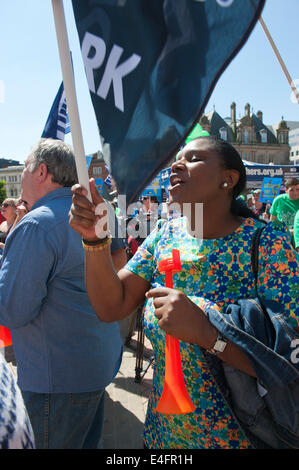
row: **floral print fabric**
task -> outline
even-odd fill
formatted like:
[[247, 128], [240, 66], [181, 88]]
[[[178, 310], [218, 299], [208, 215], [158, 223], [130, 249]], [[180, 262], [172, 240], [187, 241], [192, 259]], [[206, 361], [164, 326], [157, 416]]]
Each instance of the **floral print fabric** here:
[[13, 375], [3, 355], [3, 350], [0, 353], [0, 449], [34, 449], [34, 437], [30, 421], [26, 410], [21, 392]]
[[[204, 310], [208, 302], [223, 312], [229, 303], [234, 303], [241, 298], [255, 297], [255, 284], [251, 266], [251, 244], [253, 233], [262, 224], [252, 219], [246, 219], [232, 234], [220, 239], [195, 239], [187, 233], [185, 220], [181, 217], [168, 222], [160, 222], [127, 265], [127, 269], [149, 281], [152, 287], [165, 286], [165, 276], [158, 271], [158, 263], [162, 259], [171, 257], [173, 247], [180, 250], [181, 264], [181, 271], [173, 275], [173, 287], [182, 291], [194, 302]], [[243, 433], [222, 396], [206, 364], [200, 348], [196, 345], [180, 341], [182, 367], [187, 390], [196, 408], [195, 412], [182, 415], [169, 415], [157, 413], [155, 409], [163, 390], [164, 376], [165, 333], [159, 327], [154, 312], [152, 299], [147, 299], [144, 308], [144, 331], [152, 344], [155, 356], [155, 366], [152, 392], [149, 400], [144, 432], [145, 444], [148, 448], [159, 449], [202, 449], [206, 448], [215, 449], [239, 449], [250, 448], [250, 444]], [[283, 224], [270, 222], [266, 227], [260, 240], [259, 273], [258, 289], [261, 296], [279, 301], [293, 320], [294, 326], [298, 326], [298, 287], [296, 282], [297, 256], [291, 245], [289, 235]]]

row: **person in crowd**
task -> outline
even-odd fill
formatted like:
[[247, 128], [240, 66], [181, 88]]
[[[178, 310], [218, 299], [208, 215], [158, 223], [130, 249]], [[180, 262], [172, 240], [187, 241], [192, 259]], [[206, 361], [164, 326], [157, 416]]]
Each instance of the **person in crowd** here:
[[299, 212], [298, 210], [295, 216], [294, 223], [293, 236], [294, 234], [294, 246], [297, 252], [299, 252]]
[[1, 204], [0, 207], [0, 226], [1, 224], [1, 223], [5, 221], [5, 219], [2, 214], [1, 209]]
[[267, 222], [271, 221], [270, 220], [270, 215], [271, 203], [269, 202], [267, 203], [266, 204], [265, 209], [263, 214], [262, 215], [262, 219]]
[[239, 215], [244, 217], [245, 218], [252, 218], [259, 221], [263, 221], [263, 220], [253, 209], [249, 207], [245, 201], [240, 197], [238, 197], [234, 199], [233, 204], [233, 208], [235, 215]]
[[[0, 259], [2, 258], [5, 242], [7, 237], [14, 227], [16, 222], [17, 216], [16, 207], [17, 203], [17, 199], [11, 198], [6, 198], [3, 202], [1, 206], [1, 214], [3, 215], [4, 219], [0, 226]], [[4, 355], [7, 362], [10, 362], [16, 365], [14, 352], [13, 350], [13, 346], [9, 345], [10, 346], [1, 347], [1, 351]]]
[[253, 192], [253, 205], [252, 209], [255, 214], [259, 217], [263, 217], [264, 214], [266, 210], [266, 203], [260, 201], [261, 190], [258, 189]]
[[[0, 230], [2, 226], [3, 231], [4, 232], [0, 231], [0, 238], [3, 242], [1, 240], [0, 244], [1, 256], [4, 248], [4, 243], [9, 233], [13, 230], [16, 225], [21, 219], [29, 210], [27, 202], [23, 201], [19, 198], [20, 199], [10, 199], [3, 202], [2, 207], [3, 205], [2, 212], [6, 215], [7, 219], [0, 225]], [[10, 203], [6, 201], [11, 201]], [[7, 222], [10, 221], [10, 223]]]
[[[29, 210], [28, 205], [26, 201], [22, 201], [20, 197], [19, 199], [16, 200], [16, 216], [12, 225], [9, 231], [10, 232], [12, 231], [17, 224], [24, 216]], [[16, 366], [16, 360], [14, 352], [13, 345], [9, 345], [4, 348], [4, 354], [5, 358], [8, 363], [12, 363], [12, 365]], [[1, 252], [1, 256], [2, 256], [4, 247], [4, 243], [0, 243]]]
[[[100, 444], [103, 420], [105, 387], [111, 382], [119, 368], [122, 355], [122, 344], [117, 322], [109, 324], [99, 321], [89, 301], [84, 284], [84, 254], [81, 239], [69, 226], [68, 215], [71, 203], [71, 187], [77, 180], [76, 166], [72, 149], [61, 140], [41, 139], [27, 157], [21, 179], [21, 197], [31, 208], [10, 234], [6, 241], [0, 272], [0, 323], [10, 329], [18, 368], [18, 381], [34, 432], [36, 448], [58, 449], [97, 448]], [[126, 258], [122, 239], [115, 238], [111, 246], [113, 269], [117, 270], [126, 263]]]
[[155, 196], [146, 196], [146, 195], [141, 197], [142, 206], [141, 211], [144, 214], [150, 214], [154, 211], [157, 212], [159, 203], [157, 197]]
[[128, 258], [130, 258], [134, 255], [137, 250], [138, 246], [142, 244], [144, 240], [154, 227], [157, 221], [160, 216], [159, 211], [159, 204], [158, 200], [156, 196], [149, 196], [145, 195], [140, 198], [136, 205], [136, 211], [133, 216], [129, 217], [127, 221], [127, 248]]
[[254, 206], [253, 201], [253, 194], [249, 193], [251, 194], [248, 194], [246, 198], [247, 206], [252, 210]]
[[293, 238], [293, 233], [294, 219], [296, 214], [299, 209], [299, 179], [295, 177], [286, 180], [284, 185], [286, 189], [285, 193], [278, 195], [274, 200], [271, 206], [270, 213], [270, 220], [278, 220], [286, 224]]
[[11, 228], [12, 231], [17, 224], [29, 211], [29, 207], [27, 202], [22, 200], [20, 197], [16, 202], [16, 217]]
[[[260, 297], [278, 300], [286, 309], [294, 327], [298, 327], [298, 306], [294, 298], [294, 253], [284, 228], [276, 223], [263, 224], [257, 220], [243, 217], [236, 199], [244, 190], [246, 182], [246, 171], [238, 152], [228, 143], [212, 137], [201, 137], [190, 142], [180, 151], [176, 162], [172, 164], [169, 192], [171, 204], [180, 205], [184, 212], [184, 205], [188, 204], [189, 209], [183, 217], [161, 220], [125, 267], [116, 273], [112, 265], [106, 242], [96, 236], [96, 228], [99, 221], [93, 209], [102, 202], [92, 179], [90, 183], [92, 203], [86, 198], [87, 191], [78, 184], [73, 187], [73, 201], [69, 217], [71, 227], [80, 234], [86, 247], [85, 255], [86, 267], [86, 284], [89, 297], [100, 320], [110, 322], [124, 318], [144, 301], [144, 329], [153, 346], [155, 357], [155, 365], [152, 391], [149, 401], [144, 430], [145, 447], [153, 449], [251, 448], [253, 444], [240, 426], [217, 385], [205, 361], [204, 351], [208, 354], [217, 355], [222, 364], [227, 363], [251, 376], [256, 375], [252, 364], [241, 348], [219, 334], [206, 313], [211, 305], [223, 313], [228, 305], [235, 303], [240, 298], [256, 297], [254, 276], [251, 265], [251, 242], [256, 229], [261, 226], [265, 227], [260, 240], [258, 289]], [[188, 391], [196, 411], [185, 414], [163, 414], [155, 410], [162, 391], [165, 371], [165, 333], [179, 339], [184, 379]], [[171, 258], [173, 248], [180, 250], [181, 270], [173, 275], [173, 289], [165, 287], [165, 274], [158, 272], [159, 261]], [[197, 224], [196, 211], [198, 202], [203, 204], [202, 223]], [[95, 248], [92, 252], [88, 250], [88, 243], [93, 243]], [[277, 272], [273, 279], [269, 275], [269, 269]]]
[[0, 384], [0, 449], [34, 449], [34, 436], [29, 418], [26, 410], [21, 392], [17, 384], [14, 376], [10, 368], [4, 358], [2, 354], [0, 354], [0, 375], [1, 379]]
[[11, 230], [14, 223], [17, 215], [16, 210], [16, 206], [17, 200], [12, 198], [8, 198], [3, 201], [3, 202], [1, 206], [1, 212], [5, 220], [1, 223], [0, 228], [0, 241], [3, 245], [1, 245], [2, 250], [3, 248], [6, 238]]

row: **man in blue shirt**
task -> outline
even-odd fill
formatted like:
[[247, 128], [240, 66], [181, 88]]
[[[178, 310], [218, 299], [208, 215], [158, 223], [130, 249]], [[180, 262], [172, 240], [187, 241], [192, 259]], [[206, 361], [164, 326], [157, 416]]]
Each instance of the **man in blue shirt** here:
[[[117, 373], [121, 362], [122, 346], [118, 323], [102, 323], [97, 317], [88, 299], [84, 281], [84, 252], [80, 236], [68, 224], [68, 214], [71, 204], [71, 187], [77, 180], [76, 166], [72, 150], [62, 140], [42, 139], [33, 149], [26, 161], [21, 181], [22, 189], [21, 197], [32, 207], [7, 238], [0, 273], [0, 323], [11, 330], [18, 371], [18, 381], [33, 428], [36, 448], [99, 448], [103, 421], [104, 391]], [[126, 258], [122, 240], [114, 237], [111, 247], [112, 256], [117, 270], [125, 264]]]

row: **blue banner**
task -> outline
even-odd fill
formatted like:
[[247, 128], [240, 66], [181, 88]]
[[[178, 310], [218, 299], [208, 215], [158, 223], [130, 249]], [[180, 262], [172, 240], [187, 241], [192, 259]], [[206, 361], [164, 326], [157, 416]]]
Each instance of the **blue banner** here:
[[70, 132], [70, 127], [68, 115], [65, 95], [63, 82], [62, 82], [53, 103], [42, 134], [41, 138], [51, 138], [55, 139], [64, 140], [66, 134]]
[[125, 0], [72, 0], [73, 7], [89, 89], [103, 143], [104, 157], [116, 182], [119, 194], [126, 195], [128, 204], [136, 200], [143, 190], [176, 153], [198, 121], [220, 76], [245, 43], [256, 23], [266, 0]]
[[103, 197], [103, 179], [101, 178], [95, 178], [95, 184], [97, 189], [102, 197]]
[[160, 203], [162, 199], [161, 200], [162, 195], [161, 186], [160, 175], [157, 175], [149, 185], [143, 190], [142, 195], [143, 196], [155, 196]]
[[282, 182], [282, 178], [271, 178], [265, 177], [267, 178], [264, 178], [262, 183], [261, 192], [259, 199], [260, 202], [268, 203], [272, 203], [274, 199], [279, 193]]
[[162, 170], [161, 169], [160, 176], [161, 188], [165, 191], [167, 199], [169, 197], [169, 193], [168, 188], [170, 185], [170, 179], [171, 169], [170, 167]]
[[92, 159], [92, 156], [88, 155], [87, 157], [86, 155], [86, 160], [87, 168], [89, 169]]
[[247, 185], [247, 189], [261, 189], [264, 178], [280, 178], [284, 181], [289, 178], [299, 177], [299, 165], [278, 165], [248, 164], [250, 165], [245, 164], [246, 169]]

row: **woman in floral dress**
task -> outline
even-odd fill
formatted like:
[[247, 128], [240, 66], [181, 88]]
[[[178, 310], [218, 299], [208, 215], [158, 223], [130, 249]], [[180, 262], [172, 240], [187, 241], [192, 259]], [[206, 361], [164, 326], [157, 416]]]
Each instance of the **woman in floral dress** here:
[[[169, 191], [171, 203], [179, 204], [184, 212], [184, 204], [188, 203], [190, 209], [186, 216], [159, 223], [124, 269], [116, 273], [112, 266], [108, 247], [109, 238], [97, 240], [94, 229], [98, 219], [93, 209], [102, 201], [91, 181], [92, 204], [87, 200], [85, 191], [79, 185], [73, 188], [74, 195], [69, 224], [82, 235], [86, 254], [86, 282], [90, 299], [100, 319], [104, 321], [115, 321], [126, 317], [144, 300], [144, 326], [146, 334], [152, 343], [155, 355], [155, 366], [152, 392], [149, 401], [144, 431], [145, 447], [153, 449], [244, 449], [252, 447], [222, 395], [205, 361], [203, 350], [212, 351], [218, 338], [218, 332], [208, 319], [204, 309], [214, 306], [223, 313], [230, 303], [236, 303], [238, 299], [255, 297], [255, 284], [250, 261], [252, 236], [261, 223], [250, 218], [244, 219], [234, 211], [235, 198], [244, 190], [246, 182], [245, 168], [236, 150], [229, 144], [218, 139], [203, 137], [190, 142], [181, 150], [177, 160], [172, 166]], [[298, 265], [295, 252], [292, 248], [288, 231], [281, 225], [269, 223], [264, 230], [260, 242], [260, 261], [258, 287], [260, 297], [279, 301], [289, 314], [294, 326], [298, 327], [299, 312], [296, 302], [296, 272]], [[195, 406], [195, 411], [187, 414], [162, 414], [155, 410], [163, 389], [165, 365], [165, 332], [179, 339], [183, 373], [187, 390]], [[255, 376], [254, 369], [244, 352], [235, 344], [222, 338], [225, 349], [217, 354], [220, 359], [250, 375]], [[181, 270], [173, 276], [173, 289], [165, 287], [165, 276], [158, 271], [159, 261], [170, 257], [174, 248], [180, 250]], [[202, 224], [196, 224], [196, 203], [203, 203]]]

